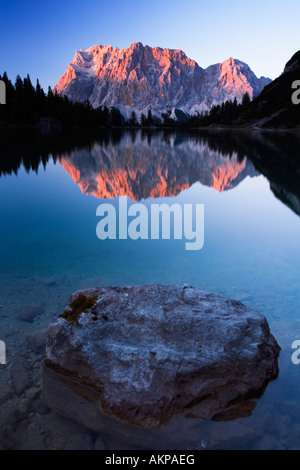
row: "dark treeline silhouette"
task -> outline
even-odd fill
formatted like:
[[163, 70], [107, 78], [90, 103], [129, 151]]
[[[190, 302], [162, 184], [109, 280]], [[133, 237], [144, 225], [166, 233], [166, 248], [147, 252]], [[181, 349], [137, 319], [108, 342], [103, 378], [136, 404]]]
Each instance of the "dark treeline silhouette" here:
[[49, 88], [46, 94], [37, 79], [35, 87], [32, 83], [29, 75], [23, 79], [18, 75], [13, 85], [6, 72], [0, 78], [6, 85], [6, 106], [0, 106], [0, 122], [10, 125], [31, 125], [42, 124], [42, 119], [46, 117], [46, 123], [51, 123], [55, 128], [73, 126], [89, 129], [104, 127], [140, 127], [144, 128], [153, 127], [188, 128], [206, 127], [215, 124], [229, 125], [245, 111], [250, 101], [249, 95], [245, 94], [242, 104], [238, 104], [236, 98], [233, 102], [228, 101], [218, 106], [213, 106], [210, 112], [190, 116], [177, 109], [175, 111], [176, 119], [171, 117], [171, 109], [161, 115], [161, 119], [152, 114], [152, 110], [149, 107], [147, 114], [141, 113], [138, 118], [134, 110], [126, 121], [117, 108], [104, 106], [94, 109], [88, 101], [82, 103], [70, 101], [66, 96], [60, 96]]
[[150, 106], [146, 113], [141, 113], [138, 117], [136, 112], [132, 111], [129, 118], [125, 119], [117, 108], [104, 106], [94, 109], [88, 101], [82, 103], [70, 101], [66, 96], [62, 96], [52, 92], [51, 87], [46, 94], [38, 81], [34, 87], [28, 74], [23, 80], [18, 74], [14, 84], [9, 79], [5, 72], [0, 78], [6, 85], [6, 105], [0, 105], [0, 123], [13, 126], [20, 125], [38, 125], [42, 131], [46, 128], [51, 132], [74, 126], [81, 129], [97, 129], [103, 127], [152, 128], [194, 129], [218, 126], [223, 127], [246, 127], [253, 124], [263, 127], [292, 127], [299, 124], [300, 114], [300, 106], [291, 105], [291, 82], [298, 74], [298, 69], [284, 74], [267, 86], [252, 102], [247, 92], [244, 96], [240, 105], [236, 98], [232, 101], [226, 101], [222, 104], [214, 106], [208, 111], [191, 116], [176, 108], [172, 113], [170, 109], [163, 113], [160, 118], [153, 114]]
[[236, 98], [232, 101], [227, 101], [220, 105], [213, 106], [210, 111], [208, 111], [191, 116], [178, 109], [175, 109], [175, 117], [171, 117], [172, 113], [170, 109], [163, 113], [160, 121], [155, 115], [154, 117], [150, 108], [148, 111], [147, 116], [143, 113], [141, 113], [139, 121], [134, 110], [129, 119], [125, 122], [126, 126], [133, 127], [153, 127], [184, 128], [186, 129], [204, 127], [215, 125], [219, 125], [230, 126], [247, 111], [248, 108], [251, 101], [248, 93], [244, 94], [241, 104], [239, 104]]
[[238, 103], [236, 98], [232, 101], [226, 101], [221, 105], [217, 105], [213, 106], [210, 110], [201, 115], [191, 116], [188, 122], [188, 126], [193, 127], [205, 127], [210, 126], [216, 124], [222, 125], [229, 126], [235, 123], [240, 116], [244, 114], [247, 110], [251, 101], [248, 93], [244, 93], [241, 104]]
[[283, 73], [272, 82], [265, 87], [262, 91], [249, 105], [248, 109], [239, 118], [240, 125], [252, 123], [259, 124], [260, 127], [277, 128], [299, 128], [300, 122], [300, 105], [294, 104], [292, 100], [292, 94], [294, 90], [291, 85], [298, 82], [300, 75], [300, 51], [297, 51], [287, 63]]
[[11, 125], [19, 124], [24, 125], [34, 125], [40, 123], [42, 118], [48, 119], [53, 125], [56, 121], [63, 126], [72, 126], [81, 127], [89, 129], [101, 126], [117, 126], [122, 124], [120, 112], [113, 108], [110, 110], [106, 107], [101, 107], [95, 110], [88, 101], [82, 103], [70, 101], [66, 96], [62, 97], [52, 91], [49, 86], [47, 94], [43, 91], [38, 79], [35, 87], [33, 86], [29, 75], [23, 79], [18, 75], [13, 85], [6, 72], [0, 78], [6, 85], [6, 105], [0, 107], [0, 120], [6, 124]]
[[163, 114], [162, 115], [163, 120], [161, 125], [166, 127], [191, 128], [208, 127], [214, 125], [220, 125], [229, 126], [235, 123], [236, 120], [246, 112], [251, 101], [248, 93], [245, 94], [240, 105], [236, 98], [232, 101], [226, 101], [221, 105], [214, 105], [210, 110], [200, 114], [200, 113], [191, 116], [182, 112], [181, 110], [176, 109], [175, 112], [176, 119], [172, 118], [170, 110]]

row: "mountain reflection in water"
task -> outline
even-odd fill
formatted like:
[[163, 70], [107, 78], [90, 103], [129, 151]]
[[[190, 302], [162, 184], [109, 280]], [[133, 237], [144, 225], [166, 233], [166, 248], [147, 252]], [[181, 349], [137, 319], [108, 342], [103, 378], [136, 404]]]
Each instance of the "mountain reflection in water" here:
[[231, 155], [212, 150], [202, 141], [196, 142], [190, 139], [176, 143], [176, 139], [172, 137], [167, 141], [163, 140], [159, 134], [154, 135], [150, 143], [139, 133], [134, 142], [127, 133], [118, 143], [111, 142], [106, 145], [95, 142], [88, 150], [75, 150], [61, 157], [60, 162], [64, 168], [68, 172], [84, 194], [89, 194], [99, 198], [111, 198], [122, 195], [129, 196], [131, 200], [139, 200], [147, 198], [175, 196], [196, 182], [212, 187], [221, 192], [235, 186], [247, 176], [255, 176], [259, 174], [254, 168], [252, 163], [245, 158], [240, 162], [236, 152]]
[[[6, 341], [8, 364], [1, 369], [2, 400], [1, 415], [3, 434], [0, 448], [68, 448], [68, 445], [97, 448], [96, 442], [108, 449], [141, 447], [185, 449], [262, 448], [271, 441], [272, 448], [299, 448], [299, 399], [300, 377], [291, 361], [291, 343], [300, 337], [299, 313], [300, 297], [299, 289], [300, 239], [300, 172], [299, 137], [297, 133], [201, 130], [195, 132], [102, 130], [95, 136], [72, 133], [42, 138], [38, 133], [7, 130], [1, 138], [0, 170], [1, 208], [1, 265], [0, 302], [1, 338]], [[45, 331], [51, 321], [64, 311], [71, 293], [83, 289], [104, 286], [137, 285], [149, 283], [188, 284], [241, 302], [265, 316], [281, 349], [279, 378], [268, 386], [263, 396], [224, 410], [211, 420], [204, 420], [200, 404], [175, 417], [157, 434], [143, 434], [129, 426], [124, 428], [116, 421], [98, 425], [95, 398], [83, 388], [54, 374], [43, 373]], [[113, 198], [122, 193], [137, 201], [144, 198], [170, 196], [180, 204], [195, 202], [205, 203], [205, 249], [191, 253], [183, 249], [182, 240], [113, 240], [99, 241], [95, 233], [98, 197]], [[22, 389], [29, 376], [25, 391], [15, 392], [15, 379]], [[152, 205], [153, 200], [146, 200], [145, 206]], [[118, 200], [110, 202], [117, 207]]]
[[300, 216], [300, 138], [299, 134], [285, 133], [204, 130], [192, 132], [167, 131], [119, 130], [101, 130], [96, 138], [71, 135], [47, 138], [27, 132], [19, 133], [17, 139], [10, 135], [2, 136], [2, 154], [0, 164], [0, 174], [17, 173], [20, 167], [24, 166], [27, 171], [33, 170], [37, 172], [41, 162], [45, 168], [49, 159], [60, 162], [84, 194], [92, 195], [98, 198], [111, 198], [122, 195], [128, 195], [133, 201], [148, 198], [175, 196], [196, 182], [211, 187], [221, 192], [235, 187], [248, 176], [253, 177], [263, 174], [269, 180], [271, 189], [276, 196]]

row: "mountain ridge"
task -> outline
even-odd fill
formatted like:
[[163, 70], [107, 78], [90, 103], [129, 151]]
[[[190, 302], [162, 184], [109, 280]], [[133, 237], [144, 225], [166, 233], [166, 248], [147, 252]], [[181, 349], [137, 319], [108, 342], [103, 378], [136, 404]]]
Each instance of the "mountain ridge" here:
[[257, 96], [267, 84], [271, 83], [271, 79], [264, 77], [258, 78], [246, 63], [231, 57], [220, 63], [211, 65], [205, 69], [199, 66], [197, 62], [189, 58], [182, 50], [145, 46], [139, 42], [135, 42], [130, 47], [121, 49], [106, 45], [94, 45], [87, 49], [81, 49], [76, 52], [72, 60], [54, 88], [55, 92], [74, 101], [89, 101], [94, 108], [105, 106], [118, 108], [127, 119], [133, 110], [139, 115], [147, 112], [149, 108], [158, 116], [169, 110], [179, 109], [188, 114], [194, 114], [207, 111], [214, 105], [220, 104], [228, 100], [241, 102], [243, 95], [247, 92], [251, 98]]

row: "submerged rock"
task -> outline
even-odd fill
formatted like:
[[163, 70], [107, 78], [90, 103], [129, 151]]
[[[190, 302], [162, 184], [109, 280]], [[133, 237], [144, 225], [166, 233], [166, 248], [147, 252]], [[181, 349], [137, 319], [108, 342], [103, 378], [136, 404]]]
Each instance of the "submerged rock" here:
[[26, 342], [31, 350], [37, 354], [39, 354], [44, 353], [47, 339], [46, 334], [46, 329], [42, 329], [29, 334], [25, 337]]
[[28, 373], [28, 372], [21, 361], [13, 361], [11, 369], [11, 373], [12, 379], [15, 389], [16, 392], [18, 396], [22, 395], [25, 390], [30, 387], [31, 383], [30, 377]]
[[35, 317], [42, 315], [44, 312], [44, 307], [42, 306], [28, 305], [23, 305], [19, 310], [18, 316], [20, 320], [25, 321], [31, 323], [34, 321]]
[[266, 319], [260, 314], [248, 308], [241, 303], [188, 286], [170, 285], [147, 285], [139, 286], [96, 288], [78, 292], [72, 295], [66, 311], [48, 326], [45, 362], [46, 366], [87, 386], [96, 392], [95, 399], [100, 402], [101, 412], [113, 418], [146, 428], [156, 428], [170, 420], [174, 414], [197, 405], [197, 411], [202, 406], [204, 418], [214, 417], [228, 407], [260, 395], [269, 381], [278, 376], [278, 357], [280, 348], [271, 333]]

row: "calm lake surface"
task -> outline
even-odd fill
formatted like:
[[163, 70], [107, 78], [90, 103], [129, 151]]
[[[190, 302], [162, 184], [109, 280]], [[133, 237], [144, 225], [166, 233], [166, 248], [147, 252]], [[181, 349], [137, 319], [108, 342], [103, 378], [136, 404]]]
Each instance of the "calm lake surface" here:
[[[219, 449], [300, 448], [300, 366], [292, 363], [292, 342], [300, 339], [300, 143], [298, 135], [218, 132], [185, 134], [154, 132], [107, 132], [88, 142], [43, 140], [31, 138], [6, 139], [0, 163], [0, 339], [6, 343], [7, 365], [0, 365], [0, 448], [88, 448], [131, 449], [137, 447], [156, 448], [155, 433], [144, 437], [141, 444], [134, 431], [111, 435], [110, 429], [100, 435], [72, 421], [67, 412], [65, 418], [47, 407], [43, 397], [44, 330], [53, 319], [64, 310], [71, 293], [79, 289], [99, 286], [156, 283], [177, 283], [188, 284], [240, 301], [267, 317], [271, 331], [282, 349], [279, 358], [280, 376], [269, 385], [250, 416], [219, 423], [207, 423], [181, 416], [163, 430], [159, 441], [161, 448], [214, 448]], [[118, 197], [127, 195], [129, 204], [140, 201], [150, 209], [151, 203], [205, 204], [204, 247], [198, 251], [185, 251], [185, 240], [99, 240], [96, 235], [96, 209], [103, 201], [113, 203], [118, 213]], [[179, 423], [186, 423], [186, 433], [177, 432]]]

